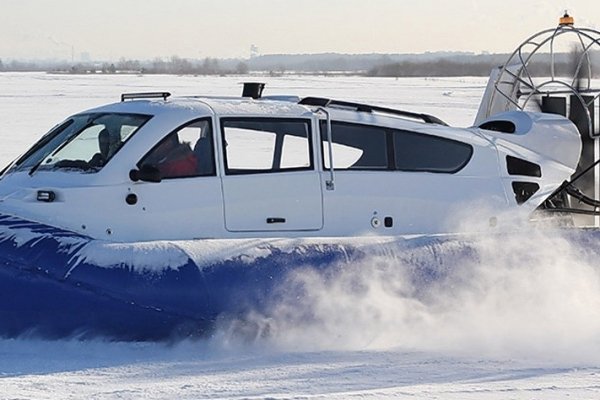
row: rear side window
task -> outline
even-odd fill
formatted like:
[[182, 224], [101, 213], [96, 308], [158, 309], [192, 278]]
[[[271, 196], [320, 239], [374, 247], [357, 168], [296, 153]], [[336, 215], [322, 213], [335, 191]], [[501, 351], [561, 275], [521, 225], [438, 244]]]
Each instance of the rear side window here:
[[223, 118], [221, 122], [223, 133], [224, 158], [227, 175], [280, 172], [309, 169], [313, 168], [312, 159], [310, 121], [301, 119], [239, 118]]
[[[388, 157], [386, 131], [384, 128], [355, 124], [339, 122], [332, 122], [332, 148], [334, 164], [334, 169], [355, 169], [359, 170], [388, 169]], [[330, 168], [329, 151], [329, 144], [327, 134], [327, 122], [321, 121], [321, 136], [324, 159], [324, 169]]]
[[465, 166], [469, 161], [473, 152], [472, 146], [462, 142], [435, 136], [420, 133], [405, 131], [393, 131], [395, 166], [397, 170], [408, 171], [423, 171], [428, 172], [451, 173], [457, 172]]
[[[441, 137], [421, 133], [339, 121], [332, 121], [332, 150], [334, 168], [338, 170], [393, 170], [417, 172], [456, 173], [469, 162], [473, 152], [473, 147], [466, 143]], [[330, 168], [329, 145], [326, 121], [321, 121], [320, 128], [324, 165], [325, 170]]]

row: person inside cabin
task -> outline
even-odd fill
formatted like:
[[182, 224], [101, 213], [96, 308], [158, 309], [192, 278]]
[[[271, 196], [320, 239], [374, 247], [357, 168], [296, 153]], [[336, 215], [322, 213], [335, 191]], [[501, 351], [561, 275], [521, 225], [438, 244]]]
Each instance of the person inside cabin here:
[[212, 142], [205, 132], [204, 136], [201, 135], [194, 146], [193, 150], [196, 155], [197, 161], [198, 175], [205, 176], [214, 175], [215, 173], [214, 159], [212, 155]]
[[180, 141], [177, 134], [171, 134], [155, 148], [145, 161], [145, 163], [156, 166], [159, 170], [162, 178], [169, 178], [193, 176], [197, 175], [198, 169], [198, 163], [196, 155], [191, 148], [189, 143]]
[[112, 156], [121, 147], [122, 143], [118, 134], [119, 133], [111, 133], [107, 126], [99, 132], [98, 137], [98, 144], [99, 152], [95, 154], [92, 158], [89, 163], [91, 166], [102, 167]]

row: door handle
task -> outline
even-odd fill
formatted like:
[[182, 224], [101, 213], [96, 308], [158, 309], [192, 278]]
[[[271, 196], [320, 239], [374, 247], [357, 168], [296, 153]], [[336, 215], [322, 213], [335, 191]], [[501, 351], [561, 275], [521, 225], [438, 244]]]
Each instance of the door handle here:
[[286, 219], [281, 217], [267, 217], [266, 222], [269, 224], [281, 223], [285, 223], [286, 221]]

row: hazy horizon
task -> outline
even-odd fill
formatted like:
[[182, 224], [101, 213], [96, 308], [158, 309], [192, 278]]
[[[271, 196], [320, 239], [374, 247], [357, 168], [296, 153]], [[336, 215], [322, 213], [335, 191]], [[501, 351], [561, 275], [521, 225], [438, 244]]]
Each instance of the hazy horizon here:
[[184, 58], [250, 58], [252, 45], [256, 54], [313, 54], [330, 53], [353, 54], [402, 54], [447, 51], [451, 52], [494, 53], [509, 53], [526, 38], [540, 30], [556, 26], [559, 16], [567, 9], [575, 17], [576, 25], [598, 29], [600, 25], [600, 3], [589, 0], [556, 0], [523, 2], [515, 0], [500, 2], [465, 0], [442, 2], [438, 0], [423, 0], [416, 4], [395, 0], [372, 0], [368, 2], [354, 0], [306, 1], [278, 0], [173, 0], [167, 3], [159, 0], [107, 0], [91, 3], [72, 0], [4, 0], [0, 19], [0, 59], [87, 61], [91, 60], [148, 59], [176, 56]]
[[[435, 59], [448, 57], [464, 55], [474, 55], [472, 56], [487, 55], [492, 56], [509, 54], [509, 52], [499, 53], [491, 53], [485, 52], [481, 53], [465, 51], [432, 51], [409, 53], [379, 53], [375, 52], [365, 53], [349, 53], [333, 52], [311, 53], [280, 53], [260, 54], [255, 58], [296, 58], [327, 57], [328, 55], [352, 58], [353, 57], [359, 58], [368, 57], [406, 56], [409, 59], [417, 59], [421, 56], [426, 57], [430, 55]], [[173, 55], [169, 56], [152, 56], [145, 58], [136, 58], [124, 56], [117, 59], [104, 59], [91, 57], [91, 58], [84, 60], [76, 56], [74, 61], [77, 63], [83, 63], [87, 62], [96, 63], [116, 63], [123, 60], [128, 61], [138, 61], [144, 63], [150, 63], [157, 60], [169, 61], [174, 57], [193, 61], [200, 62], [208, 58], [221, 61], [228, 61], [232, 62], [245, 61], [252, 61], [251, 57], [244, 55], [237, 57], [182, 57], [178, 55]], [[62, 58], [24, 58], [0, 57], [0, 60], [8, 64], [13, 61], [17, 63], [29, 63], [37, 65], [42, 65], [69, 64], [72, 59]]]

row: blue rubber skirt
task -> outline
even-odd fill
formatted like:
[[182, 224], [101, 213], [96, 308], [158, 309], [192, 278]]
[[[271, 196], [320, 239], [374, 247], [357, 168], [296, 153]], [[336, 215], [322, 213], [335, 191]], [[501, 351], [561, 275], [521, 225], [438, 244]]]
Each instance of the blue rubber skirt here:
[[[325, 269], [332, 265], [342, 265], [361, 254], [347, 246], [336, 244], [308, 245], [286, 241], [284, 251], [268, 240], [212, 241], [208, 247], [205, 243], [183, 242], [115, 243], [103, 242], [60, 229], [10, 216], [0, 214], [0, 337], [32, 336], [48, 338], [81, 337], [103, 337], [116, 340], [164, 340], [209, 335], [218, 317], [242, 315], [249, 310], [260, 310], [267, 306], [290, 270], [303, 267]], [[212, 250], [210, 257], [191, 257], [189, 247], [196, 253], [207, 247]]]
[[[464, 237], [364, 238], [265, 239], [169, 241], [130, 243], [115, 243], [92, 239], [72, 232], [11, 216], [0, 214], [0, 337], [32, 336], [52, 339], [73, 337], [131, 341], [164, 340], [211, 336], [219, 321], [240, 318], [252, 312], [267, 313], [284, 296], [303, 296], [303, 288], [288, 284], [290, 275], [309, 270], [324, 280], [333, 279], [341, 271], [350, 267], [378, 268], [377, 263], [384, 257], [386, 264], [405, 268], [404, 279], [411, 279], [410, 286], [426, 294], [429, 286], [439, 282], [466, 263], [477, 263], [482, 252], [477, 244], [482, 238]], [[574, 244], [574, 254], [586, 254], [594, 260], [598, 252], [598, 231], [574, 230], [557, 234]], [[487, 239], [486, 247], [498, 246], [498, 254], [504, 254], [503, 242], [514, 233], [503, 233]], [[529, 261], [528, 248], [525, 244], [514, 257], [514, 262], [524, 269]], [[419, 293], [410, 294], [419, 298]]]

